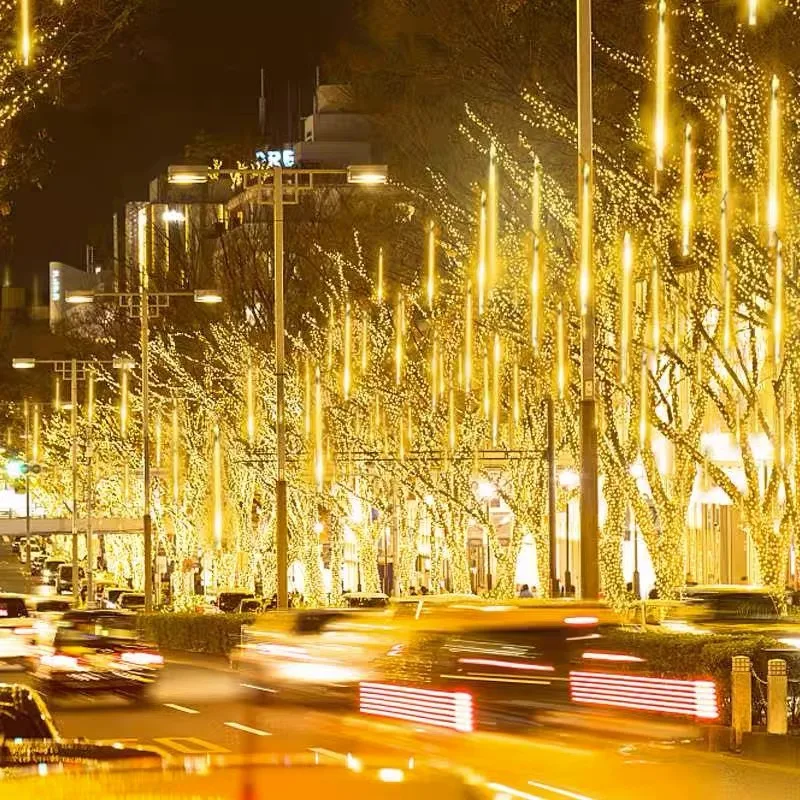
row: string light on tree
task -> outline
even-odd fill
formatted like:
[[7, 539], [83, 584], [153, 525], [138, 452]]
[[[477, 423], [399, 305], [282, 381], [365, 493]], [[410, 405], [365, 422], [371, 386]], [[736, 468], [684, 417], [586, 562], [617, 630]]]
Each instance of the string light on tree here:
[[780, 218], [780, 132], [779, 79], [773, 74], [771, 85], [770, 99], [768, 173], [767, 214], [768, 239], [770, 246], [774, 246], [777, 237]]
[[657, 7], [658, 17], [656, 71], [656, 104], [654, 131], [654, 145], [656, 172], [664, 170], [664, 157], [666, 145], [667, 83], [667, 45], [666, 16], [667, 6], [665, 0], [659, 0]]
[[682, 247], [682, 254], [685, 258], [690, 254], [692, 242], [693, 198], [693, 157], [692, 126], [687, 123], [684, 133], [683, 176], [683, 193], [681, 205]]

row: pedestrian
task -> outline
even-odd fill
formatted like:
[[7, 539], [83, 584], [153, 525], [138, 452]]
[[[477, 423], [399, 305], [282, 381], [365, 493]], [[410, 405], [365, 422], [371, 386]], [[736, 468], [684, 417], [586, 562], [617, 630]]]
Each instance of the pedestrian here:
[[528, 584], [524, 583], [521, 588], [519, 592], [519, 598], [532, 598], [533, 596]]
[[413, 586], [411, 588], [410, 586], [409, 595], [412, 596], [417, 596], [416, 588]]
[[420, 589], [420, 593], [423, 597], [424, 596], [428, 595], [429, 591], [427, 587], [423, 585]]

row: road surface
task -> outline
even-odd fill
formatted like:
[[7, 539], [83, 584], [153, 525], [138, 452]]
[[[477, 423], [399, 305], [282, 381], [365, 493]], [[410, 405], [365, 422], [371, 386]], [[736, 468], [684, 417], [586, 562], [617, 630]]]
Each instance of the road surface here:
[[[554, 726], [542, 726], [518, 735], [486, 733], [462, 734], [367, 718], [343, 709], [298, 707], [276, 703], [269, 693], [244, 685], [241, 676], [224, 663], [197, 656], [181, 656], [169, 660], [148, 706], [138, 707], [113, 697], [69, 698], [50, 708], [63, 736], [155, 746], [177, 759], [209, 755], [278, 753], [289, 754], [314, 752], [320, 759], [345, 760], [349, 754], [365, 761], [390, 766], [416, 761], [450, 765], [473, 772], [498, 787], [498, 794], [521, 800], [625, 800], [691, 798], [706, 800], [729, 798], [800, 800], [800, 770], [763, 765], [731, 755], [703, 753], [687, 743], [635, 736], [621, 719], [618, 731], [578, 732]], [[14, 565], [5, 553], [0, 553], [0, 580]], [[28, 683], [25, 673], [5, 673], [6, 681]]]

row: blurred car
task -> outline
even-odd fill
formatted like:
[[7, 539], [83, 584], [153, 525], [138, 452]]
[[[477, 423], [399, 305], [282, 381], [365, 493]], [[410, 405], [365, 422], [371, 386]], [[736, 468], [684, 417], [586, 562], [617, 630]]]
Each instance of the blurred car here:
[[4, 593], [0, 595], [0, 663], [7, 668], [23, 668], [28, 666], [33, 656], [33, 641], [36, 632], [26, 604], [25, 595]]
[[237, 611], [242, 600], [255, 598], [254, 593], [246, 590], [227, 590], [218, 593], [215, 603], [217, 610], [223, 613], [232, 613]]
[[27, 563], [28, 557], [28, 552], [30, 552], [30, 558], [32, 563], [43, 559], [46, 555], [44, 551], [39, 544], [35, 542], [31, 542], [30, 548], [23, 542], [19, 551], [19, 556], [20, 562], [24, 564]]
[[145, 593], [126, 591], [117, 596], [117, 606], [120, 610], [135, 611], [141, 611], [145, 609]]
[[709, 722], [718, 719], [716, 689], [712, 681], [673, 679], [648, 674], [648, 665], [631, 640], [614, 635], [619, 631], [619, 616], [603, 605], [566, 601], [539, 601], [466, 607], [459, 613], [435, 614], [398, 624], [396, 640], [371, 667], [380, 677], [361, 683], [359, 703], [363, 713], [469, 731], [477, 727], [502, 727], [530, 723], [538, 714], [601, 708], [629, 713], [654, 712]]
[[148, 692], [159, 677], [164, 661], [156, 646], [142, 641], [137, 633], [135, 615], [104, 610], [79, 611], [73, 610], [64, 614], [60, 622], [39, 639], [39, 656], [32, 674], [38, 687], [47, 697], [56, 697], [72, 694], [114, 693], [140, 703], [148, 699]]
[[105, 594], [103, 602], [103, 607], [110, 609], [118, 608], [118, 601], [120, 596], [125, 593], [130, 591], [130, 589], [123, 587], [110, 587], [105, 589]]
[[343, 600], [348, 608], [358, 608], [367, 609], [386, 608], [389, 604], [389, 599], [388, 595], [381, 593], [350, 592], [343, 594]]
[[60, 566], [65, 563], [65, 559], [55, 558], [46, 558], [43, 564], [41, 572], [41, 582], [46, 585], [54, 586], [58, 575], [58, 571]]
[[44, 702], [38, 692], [27, 687], [17, 684], [0, 684], [0, 732], [7, 742], [11, 740], [57, 740], [59, 736], [57, 729]]
[[52, 620], [59, 619], [63, 614], [72, 609], [73, 603], [71, 599], [55, 596], [32, 595], [27, 597], [25, 601], [29, 614], [33, 620], [41, 619], [48, 620]]
[[[72, 564], [64, 563], [58, 567], [58, 572], [55, 585], [57, 594], [73, 594], [73, 568]], [[78, 581], [85, 579], [85, 570], [80, 565], [78, 568]]]

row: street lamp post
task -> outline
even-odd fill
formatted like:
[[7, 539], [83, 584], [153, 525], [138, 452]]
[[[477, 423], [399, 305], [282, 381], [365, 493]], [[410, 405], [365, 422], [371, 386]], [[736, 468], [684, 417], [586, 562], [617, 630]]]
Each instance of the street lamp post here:
[[[275, 362], [276, 378], [276, 538], [278, 606], [280, 610], [288, 610], [288, 534], [287, 487], [285, 471], [287, 447], [285, 421], [285, 346], [284, 254], [284, 166], [275, 165], [267, 169], [234, 169], [212, 170], [206, 166], [171, 166], [168, 170], [168, 182], [179, 185], [189, 185], [207, 183], [214, 176], [254, 177], [259, 183], [270, 176], [272, 181], [273, 227], [275, 271], [274, 280]], [[314, 189], [313, 176], [345, 176], [348, 184], [367, 186], [385, 184], [387, 180], [387, 167], [380, 165], [353, 165], [343, 169], [323, 169], [287, 168], [287, 172], [296, 180], [286, 188], [296, 194]], [[308, 180], [307, 184], [300, 183], [303, 178]]]
[[599, 595], [598, 468], [598, 449], [596, 419], [595, 354], [595, 303], [593, 273], [593, 180], [592, 55], [592, 11], [591, 0], [577, 0], [578, 145], [579, 252], [581, 276], [582, 371], [580, 432], [581, 436], [581, 496], [580, 501], [581, 529], [580, 534], [581, 586], [583, 599], [597, 599]]
[[[165, 298], [168, 303], [170, 297], [193, 297], [195, 302], [205, 304], [214, 304], [222, 301], [221, 295], [213, 290], [178, 291], [172, 292], [151, 292], [149, 288], [149, 277], [146, 263], [141, 263], [140, 268], [139, 292], [103, 292], [85, 291], [67, 292], [65, 299], [67, 303], [74, 305], [88, 304], [99, 298], [116, 298], [133, 313], [135, 298], [139, 300], [142, 401], [143, 504], [142, 513], [144, 548], [144, 570], [145, 612], [153, 611], [153, 569], [152, 546], [151, 493], [149, 391], [149, 335], [150, 303], [152, 299], [158, 302], [158, 298]], [[75, 402], [73, 402], [73, 420], [75, 412]], [[89, 563], [88, 567], [91, 573], [92, 567]]]
[[[569, 516], [570, 506], [568, 494], [565, 506], [565, 540], [566, 538], [564, 587], [565, 595], [569, 596], [572, 592], [573, 586], [570, 565], [570, 521]], [[559, 476], [559, 481], [561, 485], [568, 493], [573, 491], [581, 485], [581, 476], [572, 469], [564, 469]], [[583, 590], [581, 596], [585, 596]]]

